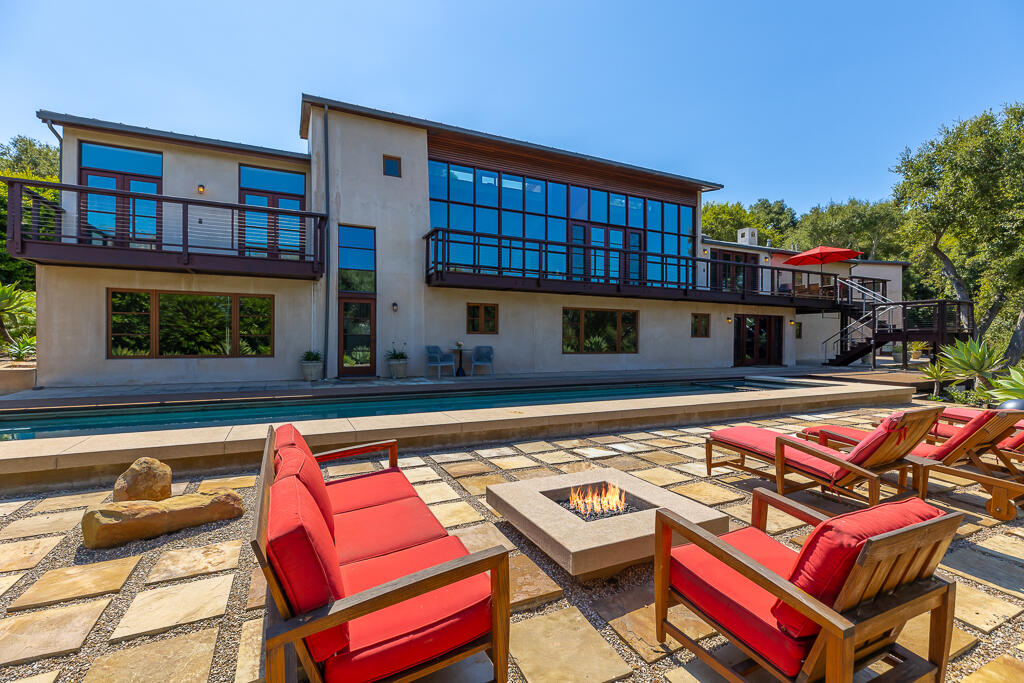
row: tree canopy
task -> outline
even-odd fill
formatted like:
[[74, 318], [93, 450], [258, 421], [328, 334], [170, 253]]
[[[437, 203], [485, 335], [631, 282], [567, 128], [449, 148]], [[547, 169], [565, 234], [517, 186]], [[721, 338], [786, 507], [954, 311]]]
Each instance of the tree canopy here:
[[[59, 153], [57, 147], [43, 143], [28, 137], [19, 135], [12, 138], [8, 144], [0, 144], [0, 175], [51, 181], [58, 181]], [[35, 286], [35, 268], [32, 264], [9, 257], [6, 247], [7, 207], [7, 186], [0, 183], [0, 282], [5, 284], [16, 283], [22, 288], [32, 290]]]

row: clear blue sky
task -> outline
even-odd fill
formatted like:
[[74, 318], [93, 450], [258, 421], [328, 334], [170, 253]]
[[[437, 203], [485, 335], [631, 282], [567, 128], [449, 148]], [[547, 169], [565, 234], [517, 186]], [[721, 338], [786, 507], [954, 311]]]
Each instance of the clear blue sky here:
[[0, 0], [0, 62], [4, 65], [0, 115], [0, 140], [21, 133], [49, 141], [51, 135], [33, 114], [39, 108], [294, 150], [306, 149], [298, 134], [299, 94], [310, 93], [720, 182], [727, 186], [706, 199], [751, 202], [760, 197], [782, 198], [799, 211], [832, 200], [886, 198], [894, 181], [889, 170], [903, 148], [933, 136], [940, 125], [1024, 97], [1024, 3], [1012, 1], [930, 2], [520, 2], [508, 3], [361, 2], [129, 3], [49, 3]]

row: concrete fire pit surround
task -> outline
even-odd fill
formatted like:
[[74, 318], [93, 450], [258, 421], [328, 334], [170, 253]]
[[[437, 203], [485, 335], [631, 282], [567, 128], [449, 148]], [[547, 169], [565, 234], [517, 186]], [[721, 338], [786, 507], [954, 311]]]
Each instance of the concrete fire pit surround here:
[[[717, 535], [729, 531], [728, 515], [618, 470], [604, 468], [490, 486], [486, 490], [486, 501], [552, 559], [575, 577], [583, 580], [609, 575], [629, 565], [652, 560], [654, 551], [655, 511], [659, 508], [667, 508]], [[628, 496], [649, 504], [649, 508], [636, 512], [587, 521], [559, 505], [557, 500], [567, 498], [570, 487], [600, 484], [606, 482], [622, 488]], [[673, 543], [681, 543], [682, 539], [676, 536]]]

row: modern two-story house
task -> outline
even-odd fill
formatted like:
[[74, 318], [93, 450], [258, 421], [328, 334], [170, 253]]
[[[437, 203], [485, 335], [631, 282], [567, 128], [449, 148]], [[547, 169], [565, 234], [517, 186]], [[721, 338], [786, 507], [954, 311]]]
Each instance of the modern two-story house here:
[[[854, 360], [884, 341], [878, 330], [906, 333], [901, 263], [854, 261], [795, 269], [781, 264], [792, 252], [758, 245], [755, 231], [742, 231], [734, 243], [701, 238], [701, 197], [722, 185], [304, 94], [298, 131], [309, 152], [296, 153], [43, 111], [38, 118], [61, 131], [61, 184], [9, 180], [8, 250], [37, 264], [39, 382], [40, 386], [298, 379], [300, 354], [312, 349], [325, 355], [327, 377], [386, 375], [382, 360], [392, 347], [408, 351], [411, 373], [424, 374], [427, 346], [493, 346], [497, 373], [724, 367]], [[955, 302], [920, 302], [930, 334], [961, 334]]]

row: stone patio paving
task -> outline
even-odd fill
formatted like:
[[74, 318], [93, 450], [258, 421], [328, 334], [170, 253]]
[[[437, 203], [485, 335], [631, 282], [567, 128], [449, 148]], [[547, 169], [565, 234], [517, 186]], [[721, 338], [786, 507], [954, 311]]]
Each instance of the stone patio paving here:
[[[79, 522], [85, 506], [109, 499], [107, 492], [90, 489], [0, 500], [0, 683], [15, 681], [259, 681], [261, 633], [265, 585], [247, 543], [252, 521], [253, 470], [175, 480], [175, 494], [230, 485], [246, 499], [246, 516], [108, 550], [82, 549]], [[399, 463], [440, 521], [472, 551], [500, 544], [510, 549], [513, 608], [511, 680], [522, 681], [720, 681], [672, 639], [663, 645], [654, 639], [651, 565], [634, 566], [607, 580], [575, 581], [483, 501], [487, 485], [604, 467], [616, 468], [731, 515], [735, 526], [749, 523], [751, 490], [770, 482], [722, 467], [707, 478], [703, 463], [703, 436], [711, 429], [749, 423], [790, 434], [813, 422], [863, 426], [890, 412], [880, 407], [719, 424], [516, 443], [487, 444], [457, 452], [403, 451]], [[931, 502], [966, 512], [966, 519], [939, 572], [958, 583], [953, 653], [948, 680], [981, 683], [1024, 679], [1024, 520], [1001, 523], [984, 513], [984, 494], [953, 477], [936, 482]], [[434, 682], [487, 680], [490, 664], [480, 655], [428, 678]], [[775, 510], [769, 517], [769, 531], [796, 549], [810, 528]], [[679, 606], [672, 618], [704, 645], [732, 647]], [[324, 470], [329, 478], [346, 477], [386, 466], [378, 457], [337, 463]], [[919, 653], [926, 648], [927, 618], [910, 622], [900, 642]], [[811, 491], [795, 497], [833, 513], [851, 509], [849, 504]]]

